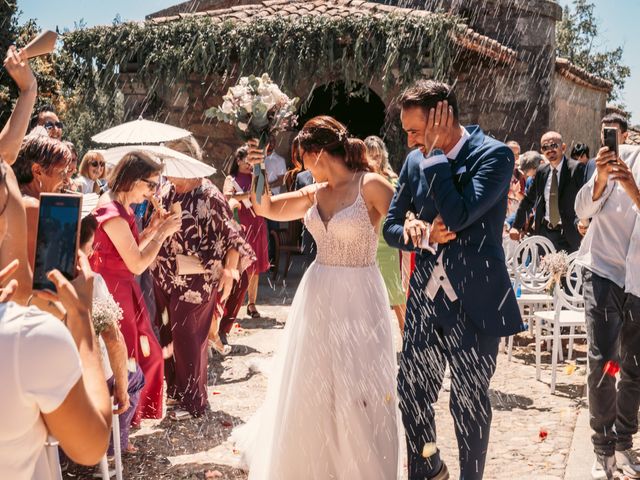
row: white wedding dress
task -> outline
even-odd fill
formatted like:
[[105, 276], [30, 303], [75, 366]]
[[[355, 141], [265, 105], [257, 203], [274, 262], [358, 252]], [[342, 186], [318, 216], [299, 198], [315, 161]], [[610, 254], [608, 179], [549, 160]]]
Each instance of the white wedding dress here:
[[379, 270], [375, 263], [378, 236], [371, 224], [365, 202], [360, 192], [353, 204], [338, 212], [325, 225], [315, 203], [307, 212], [303, 220], [317, 243], [317, 257], [303, 277], [294, 298], [280, 345], [273, 360], [265, 403], [248, 423], [234, 430], [232, 437], [250, 471], [249, 480], [394, 480], [398, 473], [398, 421], [396, 399], [396, 359], [393, 345], [388, 296]]

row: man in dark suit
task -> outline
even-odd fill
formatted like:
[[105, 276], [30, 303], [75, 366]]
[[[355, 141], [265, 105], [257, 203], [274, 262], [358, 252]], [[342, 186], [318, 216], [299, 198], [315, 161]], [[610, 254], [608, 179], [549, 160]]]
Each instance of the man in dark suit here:
[[485, 135], [479, 126], [462, 127], [458, 120], [458, 108], [455, 94], [448, 85], [430, 80], [417, 82], [400, 97], [402, 126], [408, 135], [409, 146], [416, 149], [409, 154], [400, 174], [399, 183], [383, 228], [385, 240], [393, 247], [416, 252], [416, 267], [411, 279], [398, 383], [400, 403], [406, 435], [410, 480], [447, 480], [449, 474], [436, 446], [436, 433], [433, 405], [436, 401], [443, 382], [445, 367], [449, 363], [452, 378], [450, 407], [458, 443], [461, 478], [465, 480], [482, 479], [488, 445], [491, 417], [491, 407], [488, 394], [490, 380], [495, 370], [499, 339], [523, 330], [522, 321], [506, 268], [501, 236], [507, 208], [507, 195], [514, 166], [514, 155], [507, 146]]
[[577, 228], [577, 220], [574, 207], [576, 195], [584, 183], [585, 165], [574, 160], [566, 158], [564, 154], [566, 147], [559, 133], [551, 131], [544, 134], [541, 140], [541, 150], [549, 163], [542, 166], [537, 170], [533, 183], [518, 208], [515, 220], [510, 231], [510, 237], [515, 240], [519, 239], [528, 214], [535, 208], [533, 234], [544, 236], [550, 240], [558, 251], [563, 250], [569, 253], [578, 250], [582, 238]]

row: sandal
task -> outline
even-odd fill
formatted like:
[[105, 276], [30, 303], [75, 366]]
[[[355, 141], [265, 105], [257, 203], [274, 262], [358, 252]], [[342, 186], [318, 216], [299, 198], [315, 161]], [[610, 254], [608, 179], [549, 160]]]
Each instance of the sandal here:
[[247, 314], [252, 318], [260, 318], [261, 316], [259, 312], [258, 312], [254, 303], [249, 303], [247, 306]]
[[232, 347], [228, 345], [224, 345], [221, 341], [219, 337], [217, 340], [218, 341], [209, 339], [208, 342], [209, 347], [218, 353], [222, 356], [225, 356], [232, 352]]

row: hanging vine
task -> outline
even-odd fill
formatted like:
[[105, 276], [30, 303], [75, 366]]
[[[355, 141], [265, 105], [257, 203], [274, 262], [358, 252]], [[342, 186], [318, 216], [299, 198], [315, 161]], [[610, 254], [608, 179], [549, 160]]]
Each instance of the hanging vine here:
[[192, 75], [205, 77], [210, 75], [229, 76], [267, 73], [286, 90], [292, 91], [298, 81], [320, 76], [345, 81], [347, 88], [377, 80], [381, 82], [383, 90], [406, 85], [423, 76], [424, 65], [432, 67], [435, 78], [447, 78], [456, 49], [451, 41], [452, 35], [459, 27], [458, 19], [449, 15], [433, 14], [428, 16], [378, 15], [361, 14], [349, 17], [305, 16], [294, 19], [277, 15], [252, 19], [247, 22], [213, 19], [209, 17], [191, 17], [163, 23], [130, 23], [79, 30], [64, 34], [61, 55], [65, 58], [59, 71], [66, 84], [82, 85], [87, 91], [116, 89], [116, 76], [121, 69], [135, 67], [134, 79], [144, 82], [151, 94], [158, 86], [183, 80]]

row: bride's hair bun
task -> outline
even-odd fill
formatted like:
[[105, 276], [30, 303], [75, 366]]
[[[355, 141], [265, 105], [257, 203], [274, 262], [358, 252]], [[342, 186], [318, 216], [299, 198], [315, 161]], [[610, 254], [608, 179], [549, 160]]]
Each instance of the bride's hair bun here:
[[[324, 151], [334, 156], [342, 158], [347, 167], [354, 171], [371, 171], [368, 159], [366, 146], [362, 140], [350, 137], [347, 128], [341, 123], [332, 117], [328, 116], [318, 116], [308, 120], [294, 141], [294, 148], [308, 152], [316, 152]], [[298, 151], [297, 157], [300, 158], [300, 152]]]

